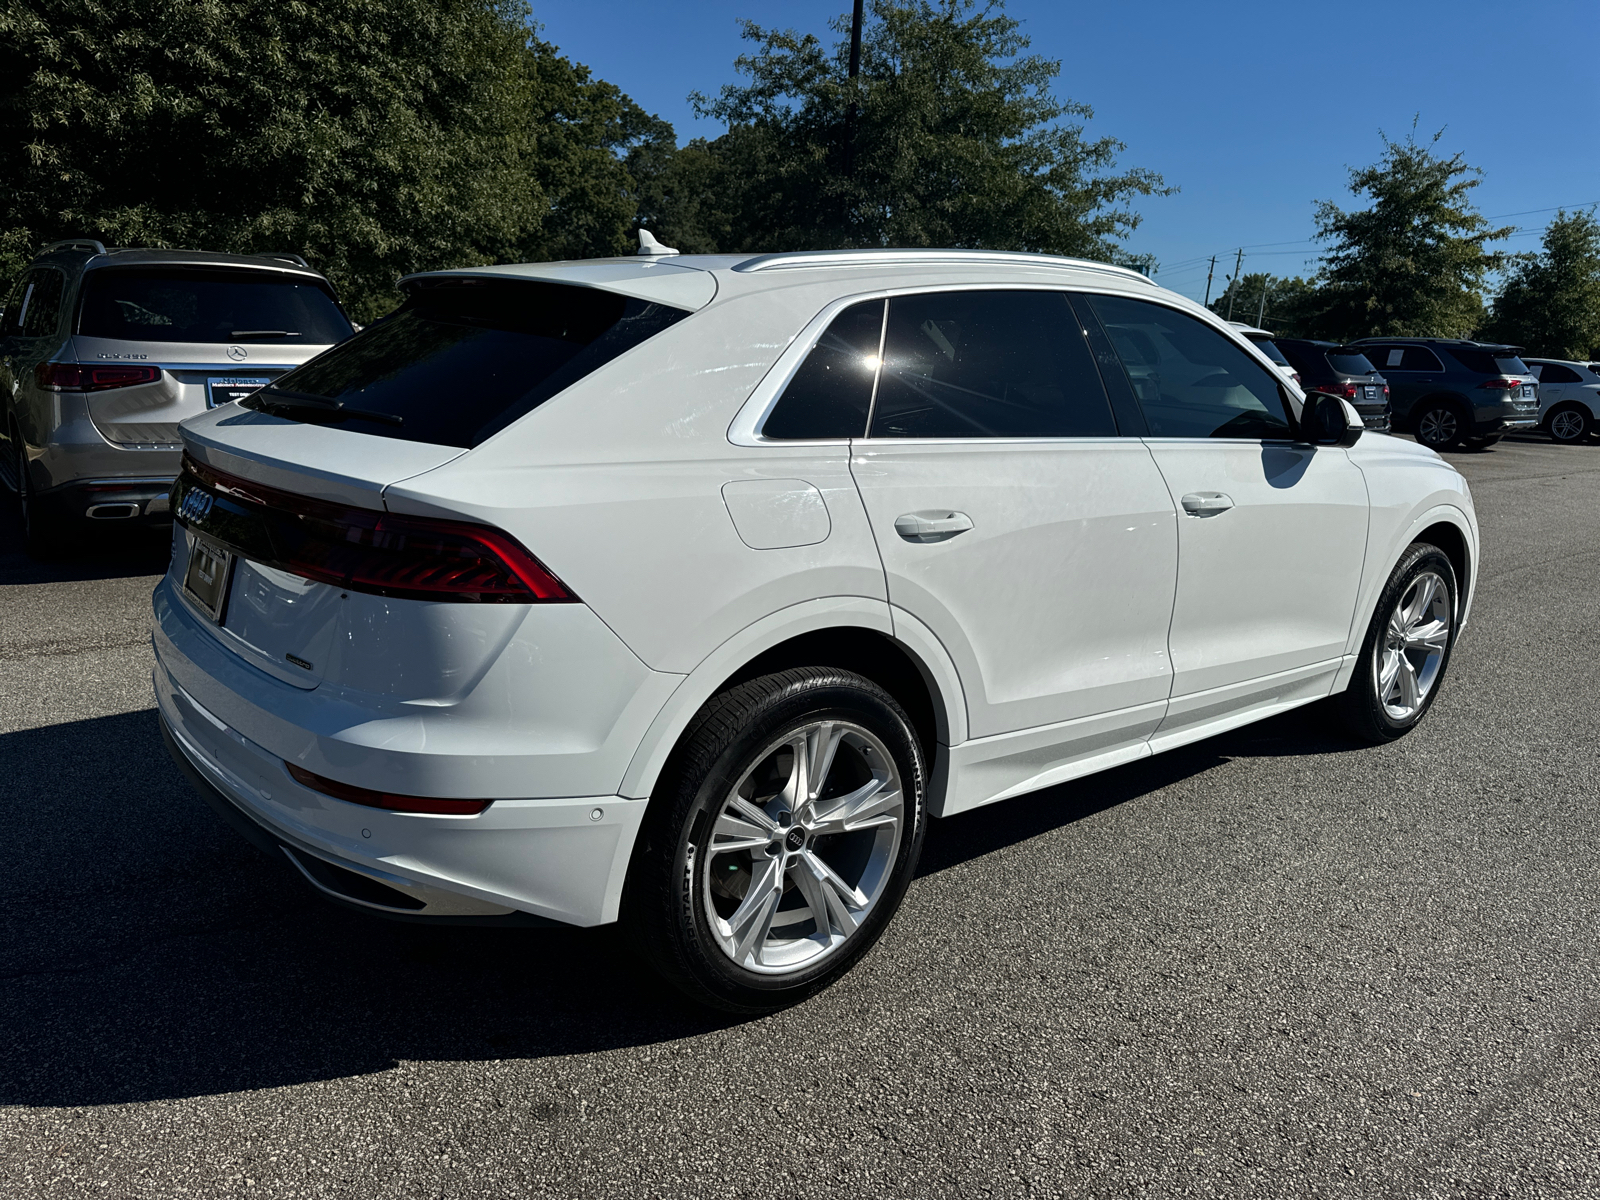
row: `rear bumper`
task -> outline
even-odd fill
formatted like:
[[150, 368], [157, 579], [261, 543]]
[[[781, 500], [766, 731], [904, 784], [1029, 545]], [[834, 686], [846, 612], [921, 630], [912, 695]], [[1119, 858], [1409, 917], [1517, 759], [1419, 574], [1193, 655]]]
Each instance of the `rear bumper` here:
[[172, 477], [88, 478], [35, 494], [34, 500], [59, 516], [109, 522], [140, 522], [156, 525], [169, 524], [172, 520], [169, 497], [173, 481]]
[[469, 817], [400, 813], [344, 802], [300, 786], [288, 773], [283, 762], [205, 709], [173, 679], [158, 657], [152, 681], [168, 749], [210, 805], [247, 839], [269, 853], [286, 857], [309, 883], [335, 899], [393, 917], [498, 922], [519, 913], [569, 924], [589, 926], [616, 920], [627, 863], [647, 803], [614, 796], [496, 801], [481, 814]]

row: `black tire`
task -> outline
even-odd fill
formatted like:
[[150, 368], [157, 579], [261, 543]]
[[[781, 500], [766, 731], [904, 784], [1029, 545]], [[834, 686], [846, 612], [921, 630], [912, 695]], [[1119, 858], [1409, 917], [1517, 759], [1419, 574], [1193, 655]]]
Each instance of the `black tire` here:
[[[1347, 690], [1336, 698], [1337, 708], [1351, 734], [1363, 741], [1377, 745], [1397, 739], [1412, 731], [1429, 711], [1443, 683], [1455, 642], [1459, 611], [1457, 579], [1447, 554], [1429, 543], [1413, 543], [1401, 557], [1381, 593]], [[1400, 717], [1384, 700], [1380, 671], [1393, 648], [1390, 619], [1421, 578], [1432, 575], [1442, 582], [1449, 623], [1441, 653], [1416, 711]], [[1413, 679], [1420, 675], [1408, 651], [1400, 651], [1412, 665]]]
[[1438, 451], [1458, 448], [1466, 438], [1471, 422], [1456, 403], [1446, 400], [1432, 400], [1419, 405], [1414, 418], [1415, 438], [1423, 444]]
[[1548, 413], [1544, 422], [1545, 431], [1554, 443], [1567, 445], [1579, 445], [1589, 439], [1596, 431], [1595, 423], [1588, 409], [1579, 404], [1567, 403], [1556, 406]]
[[67, 531], [59, 516], [40, 503], [33, 493], [28, 473], [25, 445], [17, 431], [12, 431], [13, 463], [24, 552], [36, 560], [43, 561], [56, 557], [64, 551]]
[[[771, 1012], [815, 994], [849, 970], [880, 936], [903, 897], [920, 857], [926, 822], [924, 757], [910, 719], [892, 696], [867, 678], [840, 669], [816, 667], [782, 671], [737, 685], [709, 700], [688, 727], [652, 799], [636, 845], [623, 901], [622, 919], [642, 952], [669, 981], [700, 1003], [737, 1013]], [[863, 791], [861, 770], [899, 778], [898, 824], [817, 835], [813, 822], [825, 801], [785, 812], [787, 789], [762, 799], [797, 756], [782, 743], [799, 731], [822, 729], [821, 722], [834, 722], [842, 732], [824, 780], [824, 796], [834, 800]], [[839, 898], [803, 872], [823, 855], [857, 895], [866, 895], [868, 874], [874, 892], [858, 924]], [[755, 835], [775, 839], [765, 846], [719, 851], [739, 835], [727, 831], [741, 820], [731, 807], [746, 789], [776, 832], [744, 823]], [[778, 896], [776, 917], [738, 923], [740, 915], [761, 895]], [[811, 918], [813, 897], [826, 913], [839, 904], [838, 926]], [[769, 949], [794, 956], [795, 966], [759, 962]], [[739, 959], [741, 930], [754, 930], [753, 949]], [[780, 939], [778, 929], [797, 930], [799, 935]], [[858, 857], [860, 878], [848, 879]], [[806, 842], [798, 848], [784, 834]]]

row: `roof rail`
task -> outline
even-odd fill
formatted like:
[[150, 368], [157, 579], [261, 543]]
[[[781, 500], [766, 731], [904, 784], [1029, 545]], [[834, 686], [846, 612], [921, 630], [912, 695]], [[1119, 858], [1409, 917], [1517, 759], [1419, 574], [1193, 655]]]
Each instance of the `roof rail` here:
[[254, 256], [283, 261], [287, 261], [304, 269], [311, 270], [310, 264], [299, 254], [287, 252], [266, 252]]
[[1141, 281], [1153, 287], [1160, 286], [1140, 272], [1106, 263], [1038, 253], [957, 249], [903, 249], [871, 249], [780, 253], [757, 256], [737, 264], [733, 269], [740, 272], [810, 268], [832, 268], [928, 264], [933, 265], [1012, 265], [1092, 270]]
[[74, 249], [89, 250], [98, 255], [103, 255], [107, 253], [106, 247], [100, 241], [92, 239], [68, 239], [51, 243], [43, 247], [38, 253], [42, 255], [65, 249]]

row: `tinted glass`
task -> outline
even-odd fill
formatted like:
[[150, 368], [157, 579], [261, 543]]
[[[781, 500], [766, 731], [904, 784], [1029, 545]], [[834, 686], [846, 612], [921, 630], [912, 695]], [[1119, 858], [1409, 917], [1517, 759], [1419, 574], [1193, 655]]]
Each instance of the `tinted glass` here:
[[864, 436], [878, 359], [885, 301], [875, 300], [852, 305], [837, 316], [807, 356], [762, 427], [764, 436], [779, 439], [847, 438]]
[[890, 301], [884, 356], [871, 429], [872, 437], [958, 438], [1116, 436], [1117, 429], [1095, 364], [1064, 295], [1042, 291], [971, 291], [897, 297]]
[[1448, 352], [1470, 372], [1487, 375], [1499, 375], [1503, 374], [1526, 375], [1531, 373], [1518, 355], [1479, 350], [1451, 347]]
[[1377, 364], [1383, 370], [1424, 371], [1439, 371], [1444, 368], [1437, 357], [1428, 348], [1416, 346], [1379, 347], [1376, 354], [1381, 355], [1382, 361], [1368, 353], [1369, 360]]
[[316, 285], [290, 275], [270, 271], [140, 267], [98, 269], [85, 274], [78, 332], [85, 336], [128, 340], [190, 343], [251, 342], [323, 345], [344, 340], [353, 330], [328, 293]]
[[418, 289], [402, 308], [242, 401], [247, 406], [306, 421], [334, 421], [355, 431], [442, 445], [473, 447], [606, 363], [688, 315], [685, 311], [588, 288], [536, 282], [454, 281]]
[[7, 336], [12, 336], [20, 333], [26, 309], [29, 304], [38, 272], [29, 272], [20, 279], [13, 289], [6, 303], [3, 332]]
[[33, 292], [27, 308], [23, 332], [25, 336], [43, 336], [56, 332], [60, 314], [60, 307], [65, 280], [61, 272], [49, 269], [41, 269], [35, 273]]
[[1274, 362], [1287, 367], [1291, 365], [1281, 349], [1270, 339], [1253, 336], [1249, 340], [1269, 358]]
[[1113, 341], [1154, 437], [1282, 438], [1291, 436], [1278, 381], [1235, 343], [1194, 317], [1154, 303], [1120, 297], [1094, 296], [1090, 300]]
[[1578, 373], [1567, 367], [1557, 364], [1545, 364], [1536, 368], [1540, 382], [1554, 384], [1578, 383], [1582, 381], [1582, 377]]
[[1356, 376], [1376, 374], [1376, 370], [1372, 363], [1362, 354], [1354, 352], [1329, 352], [1326, 356], [1327, 363], [1339, 374]]

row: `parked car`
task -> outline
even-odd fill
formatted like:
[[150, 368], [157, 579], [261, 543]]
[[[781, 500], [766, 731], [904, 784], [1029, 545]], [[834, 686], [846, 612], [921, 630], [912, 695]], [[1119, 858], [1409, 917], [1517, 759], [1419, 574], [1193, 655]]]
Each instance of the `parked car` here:
[[1341, 396], [1353, 405], [1361, 415], [1365, 427], [1375, 432], [1388, 432], [1391, 426], [1390, 395], [1388, 384], [1359, 349], [1328, 341], [1305, 339], [1278, 338], [1275, 345], [1295, 370], [1304, 390], [1317, 390]]
[[1363, 338], [1351, 342], [1381, 371], [1390, 385], [1392, 423], [1397, 430], [1412, 433], [1421, 443], [1437, 450], [1455, 448], [1467, 443], [1480, 448], [1493, 445], [1508, 432], [1536, 428], [1538, 421], [1537, 380], [1519, 357], [1520, 348], [1455, 339], [1429, 338]]
[[1263, 329], [1238, 322], [1228, 322], [1233, 327], [1279, 367], [1282, 372], [1298, 385], [1303, 383], [1300, 375], [1275, 343], [1275, 335]]
[[1593, 364], [1561, 360], [1525, 359], [1526, 363], [1538, 378], [1539, 424], [1556, 442], [1576, 444], [1600, 433], [1600, 374]]
[[96, 240], [73, 240], [45, 246], [7, 296], [0, 324], [0, 477], [20, 498], [26, 545], [32, 554], [49, 553], [70, 538], [78, 521], [170, 522], [167, 496], [180, 465], [179, 421], [244, 396], [353, 332], [328, 280], [295, 255], [236, 256], [183, 250], [108, 249]]
[[1329, 717], [1375, 743], [1403, 736], [1429, 711], [1470, 610], [1480, 541], [1466, 482], [1428, 448], [1363, 434], [1355, 410], [1333, 395], [1301, 396], [1257, 349], [1204, 309], [1123, 268], [1019, 253], [896, 250], [607, 260], [462, 269], [408, 277], [398, 312], [229, 408], [185, 420], [171, 567], [153, 594], [156, 702], [173, 757], [226, 820], [333, 900], [394, 916], [456, 921], [627, 922], [662, 973], [703, 1002], [750, 1013], [792, 1002], [837, 978], [880, 935], [914, 874], [928, 819], [1019, 796], [1331, 696]]

